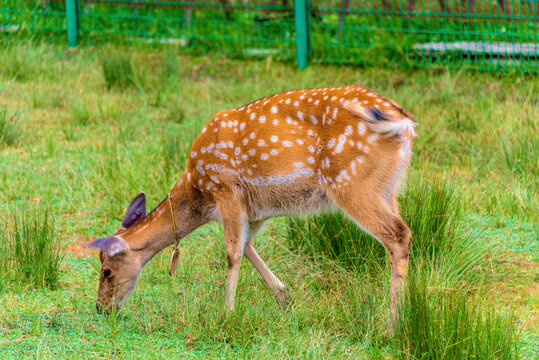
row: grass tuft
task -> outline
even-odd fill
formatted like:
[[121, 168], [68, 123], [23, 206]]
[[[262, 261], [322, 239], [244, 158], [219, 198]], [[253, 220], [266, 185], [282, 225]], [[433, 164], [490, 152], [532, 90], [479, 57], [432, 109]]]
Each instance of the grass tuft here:
[[524, 178], [526, 178], [532, 174], [539, 174], [539, 144], [538, 137], [533, 135], [527, 138], [518, 138], [510, 142], [502, 141], [503, 156], [505, 164], [512, 173]]
[[[56, 288], [59, 280], [60, 267], [64, 254], [56, 237], [54, 223], [47, 210], [36, 209], [25, 213], [14, 213], [4, 225], [4, 229], [0, 235], [0, 272], [5, 279], [17, 283], [28, 284], [36, 288]], [[4, 280], [0, 284], [5, 284]]]
[[18, 137], [18, 124], [16, 118], [13, 116], [8, 114], [7, 110], [0, 110], [0, 145], [14, 145]]
[[114, 52], [105, 56], [102, 63], [103, 75], [108, 88], [126, 88], [136, 86], [136, 79], [135, 70], [130, 56]]
[[420, 173], [411, 177], [400, 202], [402, 217], [412, 231], [412, 257], [426, 259], [434, 259], [445, 255], [453, 249], [456, 225], [460, 219], [460, 200], [453, 184], [438, 177], [430, 177], [425, 173]]
[[513, 359], [517, 358], [516, 346], [518, 342], [518, 333], [513, 317], [499, 315], [489, 308], [484, 308], [458, 291], [441, 291], [428, 287], [426, 281], [411, 277], [408, 282], [399, 313], [402, 314], [397, 323], [394, 340], [399, 351], [398, 356], [402, 359]]
[[362, 269], [383, 268], [385, 261], [385, 250], [381, 244], [363, 231], [352, 221], [341, 212], [325, 214], [308, 218], [291, 218], [288, 223], [288, 238], [292, 248], [308, 254], [314, 259], [318, 259], [322, 256], [336, 261], [346, 268], [358, 270]]

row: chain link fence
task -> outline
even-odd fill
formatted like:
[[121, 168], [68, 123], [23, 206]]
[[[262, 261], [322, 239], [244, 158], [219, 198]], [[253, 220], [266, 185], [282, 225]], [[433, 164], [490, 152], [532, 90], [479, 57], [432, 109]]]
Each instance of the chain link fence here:
[[282, 60], [296, 60], [302, 69], [309, 62], [344, 64], [369, 64], [421, 68], [460, 69], [528, 73], [539, 73], [539, 0], [275, 0], [209, 0], [187, 1], [165, 0], [0, 0], [0, 42], [5, 44], [22, 39], [47, 40], [74, 45], [97, 45], [111, 42], [150, 47], [175, 46], [187, 53], [221, 53], [233, 57], [275, 58]]

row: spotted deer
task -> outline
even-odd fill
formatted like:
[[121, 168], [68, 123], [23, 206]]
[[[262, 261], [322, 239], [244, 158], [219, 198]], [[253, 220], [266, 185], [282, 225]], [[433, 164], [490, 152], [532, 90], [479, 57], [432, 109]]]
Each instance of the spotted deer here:
[[[146, 215], [145, 197], [143, 193], [137, 196], [130, 205], [121, 226], [114, 236], [93, 241], [90, 245], [100, 249], [101, 271], [97, 302], [98, 310], [119, 308], [134, 290], [142, 267], [155, 255], [211, 220], [219, 221], [223, 226], [228, 263], [225, 303], [233, 311], [240, 263], [245, 254], [281, 303], [290, 298], [286, 286], [274, 275], [255, 250], [253, 239], [267, 219], [278, 216], [312, 214], [340, 208], [359, 226], [380, 241], [388, 251], [391, 273], [389, 329], [393, 325], [398, 294], [407, 272], [411, 232], [401, 218], [396, 198], [399, 183], [408, 164], [415, 135], [415, 119], [393, 101], [361, 86], [288, 91], [260, 99], [239, 108], [217, 112], [202, 130], [192, 145], [184, 173], [169, 194], [153, 211]], [[174, 272], [177, 261], [177, 251], [175, 247], [170, 272]]]

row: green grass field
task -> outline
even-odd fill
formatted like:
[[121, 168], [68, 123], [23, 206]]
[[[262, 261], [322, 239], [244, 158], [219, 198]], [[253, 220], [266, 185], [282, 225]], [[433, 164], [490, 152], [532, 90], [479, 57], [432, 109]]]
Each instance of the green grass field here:
[[[290, 63], [233, 60], [216, 56], [183, 56], [173, 49], [157, 51], [111, 47], [69, 49], [35, 44], [15, 44], [0, 49], [0, 358], [86, 358], [231, 358], [490, 359], [537, 358], [539, 354], [538, 232], [539, 204], [539, 77], [459, 72], [438, 72], [314, 65], [301, 72]], [[182, 173], [188, 147], [205, 123], [219, 109], [236, 107], [266, 95], [297, 88], [340, 86], [357, 82], [398, 101], [418, 119], [418, 133], [408, 179], [402, 190], [403, 215], [414, 231], [409, 286], [399, 326], [393, 339], [384, 336], [389, 313], [389, 265], [378, 242], [359, 232], [338, 215], [308, 219], [273, 219], [255, 241], [260, 255], [289, 288], [294, 302], [283, 310], [251, 264], [244, 260], [240, 273], [235, 313], [225, 311], [223, 303], [227, 266], [222, 229], [217, 223], [204, 226], [181, 242], [178, 274], [168, 276], [168, 249], [144, 267], [136, 291], [117, 315], [101, 316], [94, 311], [100, 264], [96, 253], [85, 248], [90, 239], [114, 233], [131, 198], [145, 190], [151, 209], [163, 199]]]

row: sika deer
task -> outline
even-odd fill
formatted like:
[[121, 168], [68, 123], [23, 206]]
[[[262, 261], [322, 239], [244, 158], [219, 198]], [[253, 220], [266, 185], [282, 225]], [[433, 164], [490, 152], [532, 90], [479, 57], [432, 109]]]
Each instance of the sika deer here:
[[[98, 309], [119, 308], [133, 291], [142, 267], [159, 252], [211, 220], [223, 223], [229, 267], [226, 285], [226, 305], [233, 310], [240, 264], [243, 254], [250, 260], [280, 301], [286, 301], [288, 294], [286, 287], [270, 270], [256, 252], [252, 240], [267, 219], [276, 216], [316, 213], [337, 207], [341, 209], [362, 228], [381, 242], [388, 251], [391, 266], [390, 329], [393, 324], [398, 293], [407, 271], [411, 232], [400, 217], [396, 198], [398, 185], [408, 164], [415, 135], [413, 118], [396, 103], [360, 86], [289, 91], [261, 99], [236, 109], [219, 111], [203, 129], [191, 147], [187, 166], [180, 180], [167, 196], [147, 217], [144, 193], [137, 196], [129, 208], [121, 227], [113, 237], [95, 240], [91, 245], [100, 249], [102, 267], [97, 303]], [[171, 265], [171, 274], [176, 269], [177, 253], [175, 249]]]

